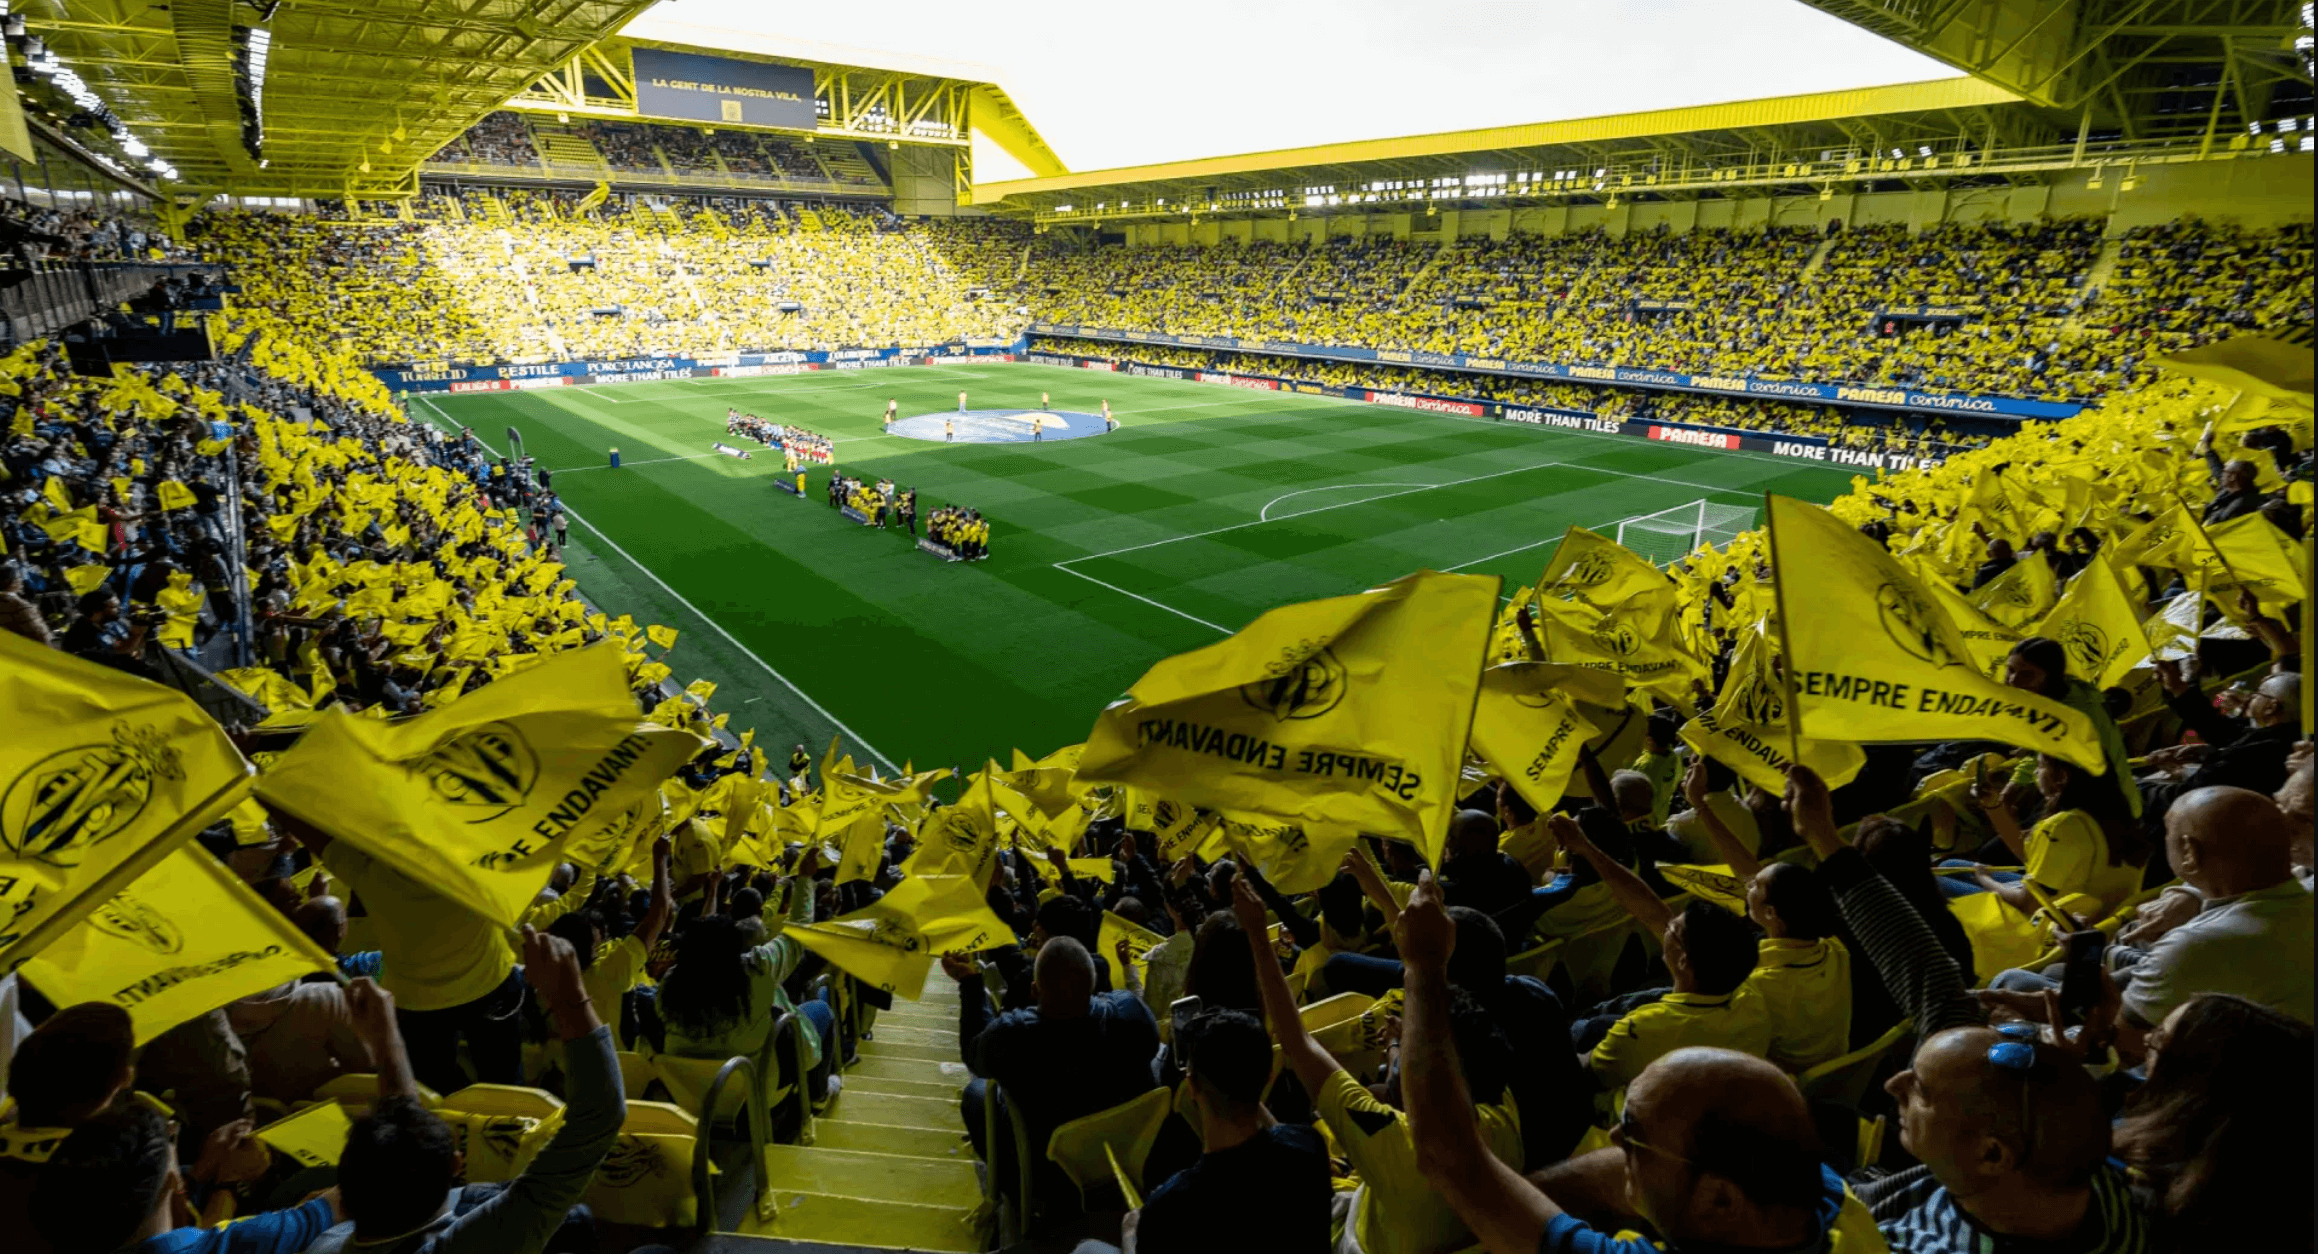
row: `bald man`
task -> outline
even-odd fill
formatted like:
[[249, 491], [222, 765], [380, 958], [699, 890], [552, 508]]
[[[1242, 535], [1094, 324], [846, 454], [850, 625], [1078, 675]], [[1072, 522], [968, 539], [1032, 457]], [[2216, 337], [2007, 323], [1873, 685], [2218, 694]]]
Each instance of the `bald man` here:
[[2292, 856], [2297, 829], [2271, 798], [2245, 789], [2218, 787], [2189, 791], [2173, 804], [2166, 818], [2166, 851], [2176, 873], [2205, 899], [2201, 911], [2157, 940], [2130, 973], [2118, 1026], [2118, 1052], [2137, 1062], [2146, 1051], [2145, 1035], [2182, 1002], [2200, 992], [2232, 993], [2262, 1003], [2307, 1023], [2313, 1019], [2313, 897], [2293, 875]]
[[[1065, 1122], [1120, 1104], [1156, 1086], [1151, 1065], [1159, 1049], [1157, 1025], [1149, 1009], [1129, 990], [1095, 994], [1095, 961], [1079, 940], [1061, 935], [1047, 939], [1037, 953], [1032, 975], [1037, 1005], [992, 1017], [980, 970], [967, 955], [943, 955], [942, 968], [960, 984], [960, 1052], [974, 1077], [961, 1095], [961, 1111], [975, 1150], [1010, 1188], [1018, 1178], [1008, 1141], [993, 1160], [985, 1138], [985, 1107], [991, 1082], [1022, 1107], [1034, 1147], [1044, 1147], [1054, 1129]], [[1052, 1188], [1042, 1176], [1040, 1196], [1050, 1199], [1077, 1197], [1076, 1190], [1043, 1160], [1041, 1170], [1053, 1175]]]
[[1967, 1254], [2009, 1246], [2090, 1254], [2146, 1250], [2149, 1238], [2123, 1173], [2107, 1166], [2111, 1130], [2094, 1080], [2071, 1058], [2036, 1041], [2031, 1026], [2017, 1023], [2002, 1030], [1981, 1026], [1954, 1028], [1931, 1037], [1886, 1088], [1898, 1105], [1900, 1142], [1922, 1165], [1861, 1188], [1894, 1254]]
[[[1835, 1175], [1820, 1164], [1820, 1140], [1800, 1093], [1784, 1073], [1761, 1059], [1724, 1049], [1677, 1049], [1652, 1063], [1629, 1086], [1614, 1149], [1596, 1163], [1623, 1162], [1623, 1210], [1647, 1220], [1665, 1238], [1664, 1250], [1757, 1250], [1812, 1254], [1827, 1250], [1838, 1223], [1857, 1228], [1869, 1222]], [[1619, 1241], [1567, 1213], [1555, 1200], [1488, 1151], [1451, 1042], [1447, 966], [1455, 931], [1429, 878], [1421, 882], [1394, 931], [1408, 973], [1402, 1040], [1402, 1090], [1420, 1170], [1491, 1254], [1657, 1254], [1661, 1247], [1645, 1241]]]

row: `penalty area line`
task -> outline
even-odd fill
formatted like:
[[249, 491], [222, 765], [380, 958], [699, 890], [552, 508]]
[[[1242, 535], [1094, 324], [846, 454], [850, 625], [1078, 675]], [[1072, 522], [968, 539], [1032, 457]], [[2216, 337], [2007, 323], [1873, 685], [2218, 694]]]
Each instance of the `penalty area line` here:
[[1052, 563], [1053, 568], [1064, 571], [1087, 581], [1200, 625], [1227, 636], [1234, 634], [1231, 630], [1156, 600], [1120, 587], [1074, 569], [1062, 563]]
[[[653, 571], [630, 555], [609, 536], [567, 504], [563, 510], [568, 517], [597, 535], [607, 545], [735, 648], [799, 698], [831, 725], [874, 757], [890, 771], [900, 772], [895, 763], [791, 680], [738, 640], [718, 622], [707, 615]], [[458, 425], [430, 399], [423, 396], [419, 398], [442, 421]], [[496, 456], [504, 456], [485, 442], [484, 446]]]

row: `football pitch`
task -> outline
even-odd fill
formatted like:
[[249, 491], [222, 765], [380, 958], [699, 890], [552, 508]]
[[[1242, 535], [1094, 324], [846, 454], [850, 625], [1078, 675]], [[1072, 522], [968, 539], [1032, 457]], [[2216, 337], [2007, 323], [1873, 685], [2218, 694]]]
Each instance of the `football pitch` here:
[[[1035, 756], [1083, 739], [1096, 714], [1159, 659], [1215, 642], [1277, 604], [1355, 592], [1421, 568], [1504, 576], [1506, 591], [1536, 578], [1569, 524], [1614, 532], [1616, 521], [1700, 500], [1759, 507], [1765, 490], [1824, 503], [1847, 488], [1851, 470], [1319, 397], [1028, 364], [993, 363], [411, 398], [413, 416], [470, 428], [498, 453], [513, 427], [571, 514], [570, 572], [599, 607], [676, 627], [682, 635], [667, 659], [678, 682], [716, 681], [715, 706], [776, 751], [803, 740], [817, 757], [833, 733], [887, 766], [975, 765], [1019, 747]], [[839, 471], [918, 489], [921, 512], [949, 503], [976, 508], [991, 522], [988, 559], [950, 564], [917, 549], [903, 531], [860, 527], [826, 504], [827, 468], [812, 467], [805, 499], [775, 489], [780, 454], [743, 439], [749, 462], [714, 453], [728, 406], [834, 437]], [[1031, 444], [935, 443], [880, 433], [888, 398], [907, 416], [953, 411], [961, 388], [974, 409], [1033, 409], [1046, 391], [1055, 410], [1096, 411], [1107, 398], [1121, 426], [1111, 434]]]

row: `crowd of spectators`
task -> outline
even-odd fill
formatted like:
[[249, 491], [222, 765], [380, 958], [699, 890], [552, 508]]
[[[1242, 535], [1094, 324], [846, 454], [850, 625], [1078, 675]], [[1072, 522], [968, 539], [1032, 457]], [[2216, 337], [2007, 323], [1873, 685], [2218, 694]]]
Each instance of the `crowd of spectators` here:
[[[588, 121], [575, 128], [615, 172], [651, 176], [673, 174], [707, 174], [799, 182], [839, 182], [814, 156], [809, 143], [774, 134], [734, 129], [622, 121]], [[519, 167], [536, 167], [541, 159], [527, 121], [522, 114], [500, 111], [489, 115], [445, 146], [440, 158]]]
[[[1945, 223], [1915, 233], [1900, 225], [1869, 225], [1825, 235], [1799, 229], [1600, 232], [1463, 240], [1444, 246], [1393, 240], [1339, 240], [1308, 246], [1273, 243], [1041, 250], [1021, 292], [1043, 320], [1086, 326], [1496, 357], [2082, 401], [2148, 378], [2152, 353], [2241, 327], [2292, 326], [2311, 317], [2309, 224], [2253, 232], [2191, 221], [2128, 236], [2110, 295], [2088, 282], [2103, 243], [2094, 219], [2030, 223]], [[2205, 313], [2226, 297], [2234, 311], [2227, 319]], [[1946, 318], [1879, 314], [1946, 309]]]
[[540, 159], [527, 123], [521, 114], [498, 111], [487, 115], [452, 143], [448, 148], [453, 154], [462, 153], [473, 160], [485, 164], [525, 167], [536, 166]]
[[1988, 433], [1949, 430], [1940, 420], [1901, 416], [1879, 411], [1748, 398], [1651, 391], [1420, 367], [1341, 362], [1304, 357], [1038, 335], [1032, 341], [1034, 350], [1152, 365], [1280, 379], [1295, 383], [1518, 406], [1536, 406], [1613, 421], [1647, 420], [1819, 438], [1848, 449], [1932, 456], [1987, 444]]
[[571, 193], [520, 193], [497, 198], [509, 225], [438, 198], [419, 208], [412, 221], [362, 222], [260, 213], [206, 213], [194, 231], [205, 257], [227, 263], [244, 289], [239, 300], [296, 321], [318, 337], [344, 342], [368, 361], [534, 361], [717, 351], [940, 344], [968, 337], [1014, 338], [1025, 320], [1000, 302], [974, 297], [987, 288], [974, 269], [986, 248], [952, 260], [944, 242], [981, 237], [907, 225], [883, 210], [727, 198], [674, 200], [668, 213], [634, 214], [626, 200], [581, 214]]

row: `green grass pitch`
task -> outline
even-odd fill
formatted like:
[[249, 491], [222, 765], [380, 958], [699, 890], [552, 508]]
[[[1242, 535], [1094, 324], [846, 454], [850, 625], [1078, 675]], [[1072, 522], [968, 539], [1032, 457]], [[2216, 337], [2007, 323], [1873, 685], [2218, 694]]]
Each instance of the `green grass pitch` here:
[[[1018, 746], [1036, 756], [1083, 738], [1096, 713], [1158, 659], [1214, 642], [1273, 605], [1357, 591], [1422, 567], [1534, 580], [1568, 525], [1600, 526], [1700, 499], [1759, 507], [1765, 490], [1825, 502], [1848, 487], [1850, 470], [1314, 397], [1027, 364], [996, 363], [413, 398], [414, 416], [468, 426], [498, 452], [513, 426], [573, 513], [571, 570], [597, 605], [678, 627], [683, 636], [668, 658], [678, 680], [715, 679], [718, 706], [777, 750], [805, 740], [816, 756], [834, 731], [882, 762], [973, 766]], [[904, 533], [855, 526], [826, 505], [827, 470], [814, 468], [805, 500], [776, 490], [777, 454], [744, 462], [711, 453], [729, 406], [835, 437], [840, 470], [918, 488], [921, 505], [968, 504], [992, 520], [989, 559], [948, 564], [914, 548]], [[906, 415], [953, 410], [961, 387], [975, 409], [1034, 408], [1045, 390], [1057, 409], [1093, 411], [1107, 398], [1122, 427], [1111, 435], [1038, 444], [936, 444], [879, 434], [887, 398]], [[621, 449], [623, 469], [606, 469], [608, 448]]]

